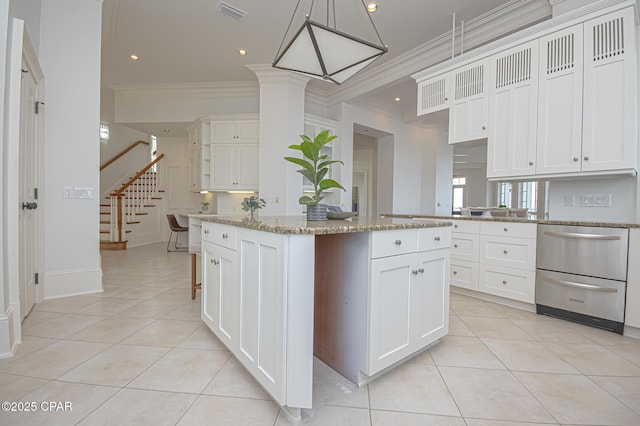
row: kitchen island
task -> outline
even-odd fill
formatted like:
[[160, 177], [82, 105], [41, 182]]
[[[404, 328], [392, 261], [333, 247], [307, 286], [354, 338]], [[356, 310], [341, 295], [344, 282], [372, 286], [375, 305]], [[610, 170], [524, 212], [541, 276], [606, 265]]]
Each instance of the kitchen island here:
[[246, 217], [212, 216], [202, 218], [202, 319], [215, 334], [293, 420], [300, 420], [302, 408], [312, 408], [313, 370], [313, 355], [357, 385], [366, 383], [433, 344], [448, 332], [449, 292], [450, 222], [437, 220], [426, 221], [401, 218], [362, 218], [308, 223], [304, 217], [265, 217], [254, 221]]

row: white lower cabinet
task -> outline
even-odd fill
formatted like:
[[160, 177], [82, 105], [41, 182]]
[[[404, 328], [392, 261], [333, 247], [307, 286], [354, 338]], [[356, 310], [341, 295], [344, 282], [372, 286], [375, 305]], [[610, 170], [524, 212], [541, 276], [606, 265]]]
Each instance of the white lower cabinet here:
[[640, 262], [630, 260], [635, 259], [640, 259], [640, 228], [633, 228], [629, 230], [629, 242], [627, 283], [625, 321], [625, 326], [630, 326], [640, 329]]
[[375, 259], [371, 260], [370, 302], [369, 309], [369, 342], [368, 367], [364, 371], [370, 377], [433, 342], [448, 333], [449, 275], [449, 249], [445, 248]]
[[450, 280], [452, 286], [494, 295], [531, 304], [535, 303], [536, 224], [520, 223], [500, 221], [476, 221], [474, 226], [472, 220], [454, 221], [454, 231], [452, 235], [452, 244]]

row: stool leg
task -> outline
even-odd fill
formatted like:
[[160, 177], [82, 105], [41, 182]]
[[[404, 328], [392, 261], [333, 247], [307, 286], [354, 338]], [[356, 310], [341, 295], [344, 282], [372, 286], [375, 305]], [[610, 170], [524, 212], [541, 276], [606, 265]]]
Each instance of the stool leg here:
[[196, 296], [196, 285], [197, 287], [196, 280], [196, 254], [192, 252], [191, 257], [191, 285], [192, 295], [191, 293], [192, 300], [194, 300]]

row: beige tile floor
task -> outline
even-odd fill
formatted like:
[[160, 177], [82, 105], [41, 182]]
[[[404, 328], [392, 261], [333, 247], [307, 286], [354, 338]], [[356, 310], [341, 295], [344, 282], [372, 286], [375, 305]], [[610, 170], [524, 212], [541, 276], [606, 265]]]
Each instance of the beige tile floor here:
[[[0, 360], [0, 401], [37, 402], [38, 411], [17, 413], [0, 412], [0, 425], [286, 425], [287, 421], [279, 408], [200, 321], [200, 301], [190, 301], [190, 261], [187, 253], [166, 253], [163, 243], [102, 254], [105, 293], [46, 301], [37, 305], [23, 324], [24, 341], [14, 358]], [[475, 426], [540, 424], [593, 425], [640, 425], [640, 341], [615, 334], [458, 295], [451, 295], [450, 333], [435, 346], [359, 390], [318, 361], [314, 373], [314, 409], [305, 413], [305, 425], [471, 425]], [[72, 402], [72, 411], [42, 411], [41, 402]]]

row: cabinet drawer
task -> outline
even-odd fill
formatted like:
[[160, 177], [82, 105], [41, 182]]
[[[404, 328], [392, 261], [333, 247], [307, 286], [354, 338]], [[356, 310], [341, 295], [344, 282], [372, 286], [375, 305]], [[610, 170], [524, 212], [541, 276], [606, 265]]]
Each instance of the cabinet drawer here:
[[535, 301], [535, 272], [487, 265], [481, 265], [479, 277], [479, 290], [491, 294], [511, 299], [533, 304]]
[[478, 234], [480, 230], [480, 222], [471, 220], [452, 220], [453, 224], [452, 228], [452, 232], [457, 233], [465, 233]]
[[377, 258], [409, 253], [417, 251], [417, 229], [408, 229], [404, 230], [376, 231], [371, 233], [371, 258]]
[[487, 221], [480, 224], [480, 234], [486, 235], [503, 236], [509, 237], [528, 238], [535, 239], [537, 232], [537, 225], [529, 223], [494, 222]]
[[202, 225], [202, 240], [209, 242], [228, 248], [232, 250], [236, 250], [237, 232], [235, 227], [225, 225], [203, 222]]
[[536, 251], [535, 240], [505, 237], [488, 236], [482, 235], [480, 238], [480, 262], [493, 265], [519, 268], [533, 271], [535, 269]]
[[425, 251], [443, 248], [449, 248], [451, 245], [451, 227], [436, 227], [434, 228], [426, 228], [418, 229], [418, 251]]
[[464, 288], [478, 291], [478, 278], [479, 264], [475, 262], [457, 261], [452, 260], [450, 270], [450, 285]]
[[477, 262], [479, 259], [479, 235], [475, 234], [470, 234], [452, 233], [451, 252], [451, 258], [456, 260], [473, 261]]

